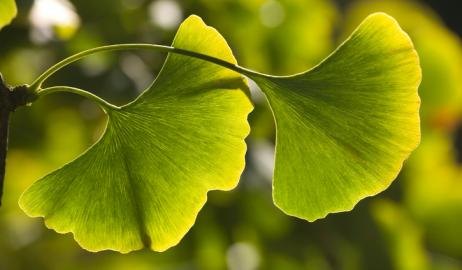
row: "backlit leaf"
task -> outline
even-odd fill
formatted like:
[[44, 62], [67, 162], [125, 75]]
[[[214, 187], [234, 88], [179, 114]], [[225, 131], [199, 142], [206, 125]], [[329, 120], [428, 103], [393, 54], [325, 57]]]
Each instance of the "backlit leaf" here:
[[421, 79], [418, 57], [409, 38], [400, 28], [394, 19], [382, 13], [377, 13], [368, 17], [339, 48], [319, 65], [308, 72], [286, 77], [271, 77], [251, 76], [266, 94], [273, 111], [277, 127], [276, 158], [273, 187], [273, 197], [276, 204], [287, 214], [313, 221], [324, 217], [330, 213], [350, 210], [359, 200], [382, 191], [388, 187], [401, 169], [403, 162], [416, 147], [420, 139], [419, 116], [419, 100], [417, 89]]
[[[210, 63], [185, 56], [169, 55], [162, 70], [152, 86], [133, 102], [117, 110], [110, 111], [106, 131], [99, 141], [84, 154], [75, 160], [33, 184], [20, 198], [20, 205], [28, 215], [45, 217], [46, 225], [60, 233], [72, 232], [82, 247], [92, 251], [108, 249], [127, 252], [147, 246], [156, 251], [162, 251], [178, 243], [192, 225], [210, 190], [228, 190], [235, 187], [243, 170], [246, 147], [244, 139], [249, 132], [247, 116], [253, 107], [247, 95], [247, 84], [243, 77], [237, 73]], [[231, 62], [236, 62], [229, 47], [216, 30], [205, 25], [199, 17], [191, 16], [181, 26], [174, 41], [173, 46], [213, 56]]]

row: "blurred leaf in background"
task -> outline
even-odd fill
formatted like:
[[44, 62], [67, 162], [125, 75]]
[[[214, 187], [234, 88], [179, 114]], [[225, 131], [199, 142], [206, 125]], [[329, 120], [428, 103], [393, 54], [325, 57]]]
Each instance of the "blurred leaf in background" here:
[[394, 269], [400, 270], [415, 269], [425, 270], [430, 269], [427, 255], [423, 245], [423, 241], [422, 232], [418, 225], [414, 224], [398, 205], [390, 201], [386, 200], [381, 201], [377, 200], [371, 207], [374, 218], [383, 232], [389, 246], [394, 266]]
[[17, 12], [17, 10], [16, 5], [14, 0], [2, 0], [0, 3], [0, 29], [9, 24], [14, 17], [16, 16]]

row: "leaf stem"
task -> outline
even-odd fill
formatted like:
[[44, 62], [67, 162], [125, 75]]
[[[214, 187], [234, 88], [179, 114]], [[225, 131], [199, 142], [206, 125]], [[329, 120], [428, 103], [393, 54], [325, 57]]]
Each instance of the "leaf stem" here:
[[74, 62], [87, 56], [101, 52], [124, 50], [135, 50], [139, 49], [146, 50], [151, 50], [179, 54], [200, 59], [222, 66], [247, 76], [272, 77], [272, 76], [254, 71], [220, 59], [215, 57], [195, 52], [174, 47], [154, 44], [116, 44], [114, 45], [110, 45], [93, 48], [73, 55], [59, 62], [51, 67], [42, 74], [30, 85], [29, 90], [33, 93], [37, 93], [41, 92], [40, 88], [44, 81], [60, 69]]
[[110, 111], [111, 110], [118, 110], [121, 108], [117, 106], [112, 104], [97, 96], [88, 91], [73, 87], [65, 86], [52, 86], [54, 87], [50, 87], [42, 89], [38, 92], [37, 91], [37, 96], [39, 97], [58, 92], [68, 92], [76, 94], [87, 98], [97, 103], [106, 113]]

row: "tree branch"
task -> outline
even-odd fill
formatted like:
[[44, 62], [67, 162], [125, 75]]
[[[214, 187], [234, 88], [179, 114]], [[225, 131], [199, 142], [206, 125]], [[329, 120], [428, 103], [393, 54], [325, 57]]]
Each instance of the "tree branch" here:
[[3, 77], [0, 73], [0, 207], [2, 201], [3, 189], [5, 173], [6, 160], [6, 156], [8, 144], [8, 135], [9, 117], [10, 111], [11, 113], [10, 94], [11, 90], [10, 89], [3, 80]]

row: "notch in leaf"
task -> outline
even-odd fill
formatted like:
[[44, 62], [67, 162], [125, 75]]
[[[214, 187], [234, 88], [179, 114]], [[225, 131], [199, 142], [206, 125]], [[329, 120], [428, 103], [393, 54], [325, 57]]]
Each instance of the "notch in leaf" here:
[[324, 217], [330, 213], [351, 210], [358, 201], [368, 196], [374, 195], [386, 189], [396, 177], [400, 170], [404, 161], [420, 142], [419, 110], [420, 102], [417, 90], [421, 80], [421, 72], [417, 54], [410, 39], [393, 18], [383, 13], [376, 13], [367, 17], [345, 42], [331, 55], [312, 70], [292, 76], [282, 77], [261, 76], [248, 74], [261, 88], [267, 97], [273, 112], [277, 127], [276, 156], [273, 189], [273, 199], [277, 206], [287, 214], [312, 221]]
[[[21, 197], [20, 206], [29, 216], [44, 217], [47, 226], [61, 233], [71, 232], [82, 247], [92, 251], [110, 249], [125, 253], [145, 246], [157, 251], [162, 251], [178, 243], [192, 225], [210, 190], [230, 190], [236, 186], [244, 167], [246, 147], [244, 140], [250, 131], [246, 118], [253, 108], [248, 96], [247, 82], [239, 73], [202, 60], [179, 55], [170, 54], [154, 83], [135, 101], [119, 109], [106, 108], [109, 116], [106, 130], [100, 140], [85, 153], [70, 163], [34, 183]], [[226, 42], [216, 30], [205, 25], [199, 17], [191, 16], [181, 24], [172, 46], [209, 55], [233, 63], [237, 63]]]

